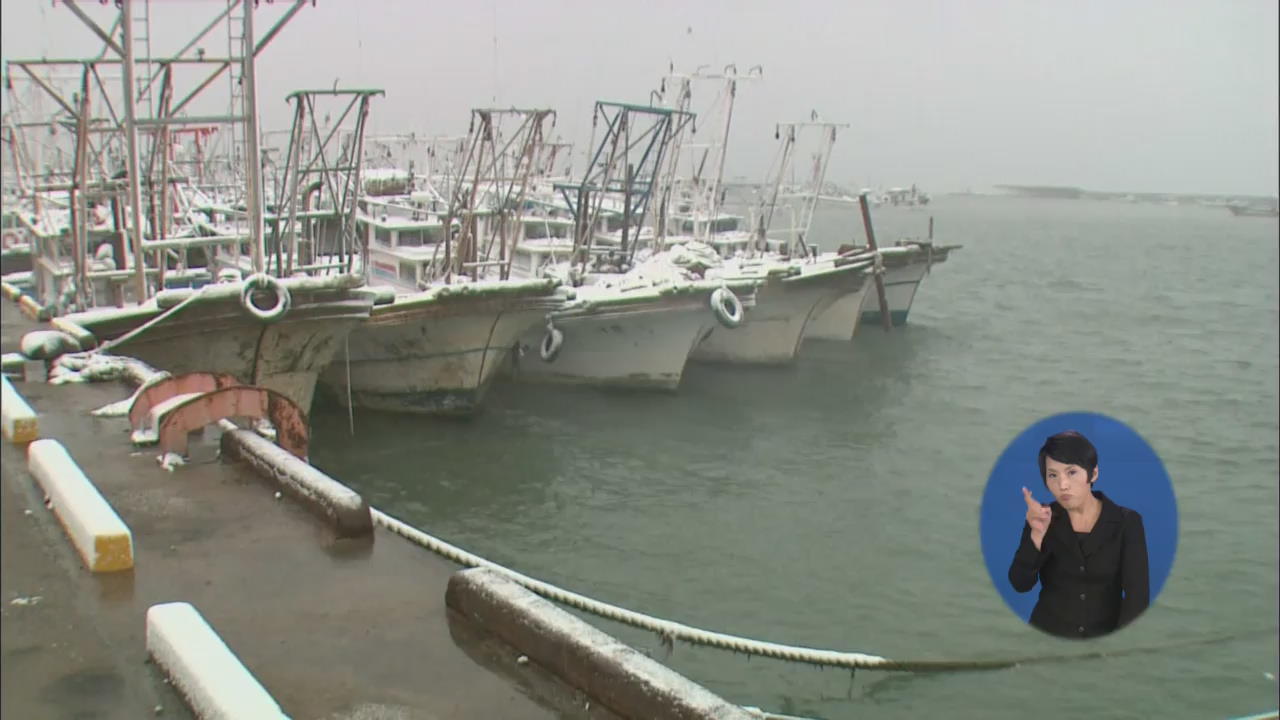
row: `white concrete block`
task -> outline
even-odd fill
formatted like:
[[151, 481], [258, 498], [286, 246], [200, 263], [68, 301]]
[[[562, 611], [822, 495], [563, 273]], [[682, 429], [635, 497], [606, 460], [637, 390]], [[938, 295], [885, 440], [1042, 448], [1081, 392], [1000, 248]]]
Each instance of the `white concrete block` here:
[[148, 651], [186, 700], [193, 713], [202, 720], [288, 720], [277, 703], [245, 667], [194, 607], [185, 601], [151, 605], [146, 616], [146, 645]]
[[95, 572], [111, 572], [133, 568], [133, 549], [131, 532], [109, 504], [57, 440], [43, 439], [32, 442], [28, 447], [28, 468], [48, 497], [53, 510], [88, 568]]
[[3, 422], [3, 436], [14, 444], [23, 444], [35, 440], [38, 436], [38, 418], [35, 412], [14, 387], [7, 377], [0, 376], [3, 383], [2, 395], [0, 395], [0, 416]]

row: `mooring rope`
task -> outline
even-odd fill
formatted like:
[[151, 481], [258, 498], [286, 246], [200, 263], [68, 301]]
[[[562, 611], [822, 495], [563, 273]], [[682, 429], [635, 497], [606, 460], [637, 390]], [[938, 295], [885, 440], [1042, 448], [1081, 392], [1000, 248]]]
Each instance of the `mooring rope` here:
[[95, 353], [107, 353], [112, 349], [140, 335], [149, 329], [161, 323], [174, 315], [201, 296], [203, 287], [178, 303], [135, 328], [116, 338], [106, 341], [91, 351]]
[[974, 671], [1004, 669], [1021, 665], [1094, 659], [1166, 650], [1181, 647], [1210, 644], [1266, 632], [1275, 634], [1280, 628], [1235, 633], [1148, 647], [1005, 659], [943, 660], [895, 660], [871, 654], [818, 649], [757, 640], [698, 628], [681, 623], [651, 616], [607, 603], [541, 581], [495, 563], [433, 536], [375, 508], [370, 508], [375, 524], [463, 566], [488, 568], [499, 572], [533, 592], [550, 600], [621, 623], [656, 633], [668, 644], [677, 639], [693, 644], [817, 666], [904, 672]]
[[346, 395], [350, 434], [354, 437], [354, 413], [352, 397], [351, 370], [349, 347], [349, 333], [344, 339], [344, 351], [346, 378]]

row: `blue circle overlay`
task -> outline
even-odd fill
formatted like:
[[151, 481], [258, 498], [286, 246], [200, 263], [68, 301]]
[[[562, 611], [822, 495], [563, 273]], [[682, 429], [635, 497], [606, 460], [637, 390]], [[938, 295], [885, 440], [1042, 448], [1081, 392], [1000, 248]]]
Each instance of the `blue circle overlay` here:
[[1133, 429], [1113, 418], [1096, 413], [1076, 412], [1056, 415], [1042, 420], [1023, 431], [1006, 447], [991, 472], [981, 504], [980, 533], [984, 560], [994, 585], [1005, 601], [1024, 622], [1028, 621], [1041, 592], [1039, 582], [1030, 592], [1017, 593], [1009, 583], [1008, 572], [1024, 526], [1027, 509], [1021, 490], [1024, 485], [1038, 501], [1047, 505], [1055, 500], [1040, 476], [1037, 454], [1049, 436], [1072, 429], [1087, 437], [1098, 452], [1098, 478], [1094, 487], [1117, 504], [1139, 512], [1142, 517], [1146, 535], [1151, 604], [1155, 601], [1171, 571], [1178, 538], [1177, 506], [1170, 478], [1156, 453]]

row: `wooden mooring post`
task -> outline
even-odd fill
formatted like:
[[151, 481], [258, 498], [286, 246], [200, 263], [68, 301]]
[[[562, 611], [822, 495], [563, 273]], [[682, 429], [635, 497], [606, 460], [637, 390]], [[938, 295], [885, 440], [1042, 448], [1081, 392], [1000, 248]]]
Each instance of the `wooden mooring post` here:
[[[875, 276], [875, 282], [883, 328], [886, 332], [890, 331], [892, 323], [887, 302], [886, 292], [882, 273], [877, 272]], [[868, 201], [866, 193], [861, 193], [859, 199], [869, 249], [878, 253], [878, 249], [871, 220]]]

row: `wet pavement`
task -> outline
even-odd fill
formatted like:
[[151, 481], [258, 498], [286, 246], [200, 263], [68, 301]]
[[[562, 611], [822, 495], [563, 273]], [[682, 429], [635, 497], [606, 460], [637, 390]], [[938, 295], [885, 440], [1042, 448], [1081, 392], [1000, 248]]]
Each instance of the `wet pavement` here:
[[[16, 381], [15, 386], [40, 415], [40, 436], [60, 440], [134, 534], [134, 570], [96, 575], [86, 570], [26, 468], [25, 449], [5, 442], [2, 452], [2, 552], [0, 556], [0, 649], [3, 717], [64, 719], [192, 716], [147, 658], [144, 613], [153, 603], [190, 601], [293, 720], [601, 717], [579, 694], [550, 677], [516, 668], [511, 648], [452, 623], [444, 603], [447, 579], [458, 567], [381, 529], [369, 540], [336, 540], [331, 530], [244, 467], [217, 459], [218, 431], [213, 427], [191, 445], [189, 464], [171, 473], [159, 467], [156, 448], [133, 448], [126, 418], [93, 418], [91, 410], [129, 396], [132, 389], [120, 382], [60, 385]], [[0, 349], [14, 351], [22, 334], [36, 326], [5, 300]]]

